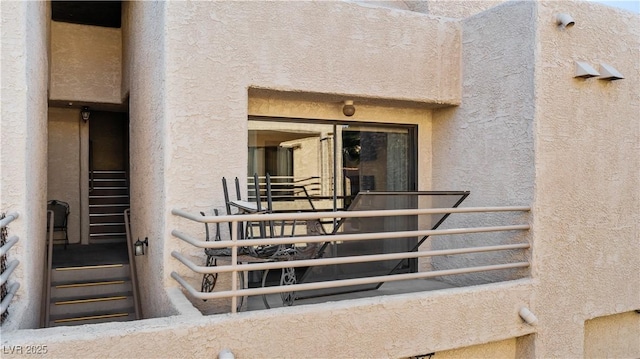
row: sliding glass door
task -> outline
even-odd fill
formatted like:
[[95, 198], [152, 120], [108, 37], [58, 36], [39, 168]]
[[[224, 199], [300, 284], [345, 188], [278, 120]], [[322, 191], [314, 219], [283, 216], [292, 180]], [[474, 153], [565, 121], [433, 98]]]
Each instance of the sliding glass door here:
[[[334, 122], [268, 118], [249, 118], [249, 150], [248, 176], [257, 174], [260, 182], [267, 173], [272, 177], [273, 211], [304, 211], [361, 210], [415, 208], [413, 196], [371, 196], [366, 194], [416, 191], [416, 177], [417, 151], [415, 126], [388, 125], [354, 122]], [[405, 272], [415, 270], [415, 261], [405, 260], [401, 262], [391, 261], [317, 267], [300, 273], [299, 279], [308, 282], [386, 274], [392, 271]], [[409, 230], [417, 227], [416, 217], [388, 217], [390, 218], [337, 220], [329, 219], [323, 222], [324, 233], [359, 233]], [[418, 241], [414, 238], [336, 243], [326, 243], [323, 247], [323, 257], [388, 253], [410, 251]], [[250, 179], [250, 196], [255, 193]], [[345, 290], [356, 290], [369, 288], [348, 288]], [[313, 295], [330, 293], [309, 293]]]

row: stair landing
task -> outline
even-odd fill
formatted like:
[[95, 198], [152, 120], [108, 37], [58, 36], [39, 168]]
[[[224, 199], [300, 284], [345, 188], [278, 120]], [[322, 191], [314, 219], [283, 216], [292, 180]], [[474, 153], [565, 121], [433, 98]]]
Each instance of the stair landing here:
[[68, 244], [66, 251], [62, 245], [54, 245], [53, 262], [53, 268], [66, 267], [72, 267], [94, 265], [119, 264], [128, 264], [128, 254], [126, 241], [117, 243], [109, 243], [82, 245], [80, 244]]

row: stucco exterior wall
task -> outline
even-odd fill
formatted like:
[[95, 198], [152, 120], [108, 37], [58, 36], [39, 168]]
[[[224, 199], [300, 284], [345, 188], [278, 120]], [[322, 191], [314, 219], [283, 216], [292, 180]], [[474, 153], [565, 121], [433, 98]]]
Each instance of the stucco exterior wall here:
[[[535, 5], [532, 1], [503, 4], [462, 21], [463, 46], [462, 59], [463, 92], [461, 106], [433, 111], [433, 190], [469, 190], [472, 194], [463, 202], [462, 207], [530, 205], [533, 198], [534, 174], [534, 111]], [[434, 237], [431, 241], [433, 249], [525, 242], [530, 232], [517, 235], [510, 233], [497, 233]], [[435, 269], [503, 263], [516, 260], [525, 254], [521, 251], [515, 251], [434, 258], [432, 262]], [[441, 228], [452, 228], [518, 224], [529, 222], [526, 214], [462, 215], [453, 214]], [[527, 274], [526, 270], [507, 270], [448, 277], [446, 281], [458, 285], [476, 284], [513, 278]]]
[[172, 180], [175, 186], [181, 185], [178, 179], [165, 177], [166, 162], [171, 153], [166, 146], [168, 131], [166, 117], [165, 57], [166, 51], [164, 42], [165, 32], [164, 20], [166, 2], [124, 2], [123, 7], [123, 27], [129, 29], [126, 43], [129, 47], [123, 52], [129, 55], [125, 58], [126, 66], [137, 71], [131, 71], [129, 79], [130, 97], [130, 187], [131, 225], [133, 240], [149, 237], [149, 245], [146, 249], [146, 255], [135, 258], [138, 272], [140, 291], [144, 318], [170, 315], [174, 313], [164, 289], [166, 278], [169, 273], [162, 270], [171, 259], [169, 253], [164, 250], [165, 240], [170, 237], [164, 231], [165, 217], [170, 215], [166, 206], [165, 191], [167, 181]]
[[2, 327], [3, 331], [18, 328], [32, 328], [38, 326], [42, 283], [35, 278], [41, 278], [44, 265], [44, 230], [46, 226], [47, 150], [47, 32], [48, 7], [46, 2], [0, 2], [0, 16], [2, 27], [0, 38], [0, 65], [2, 82], [0, 135], [1, 141], [0, 156], [0, 210], [4, 212], [18, 211], [20, 217], [9, 225], [9, 234], [20, 236], [20, 241], [9, 251], [8, 258], [20, 260], [20, 264], [9, 279], [9, 283], [20, 282], [20, 287], [9, 308], [11, 314]]
[[472, 1], [454, 0], [420, 0], [414, 1], [410, 0], [408, 1], [403, 1], [410, 10], [437, 16], [462, 19], [475, 15], [499, 4], [506, 1], [504, 0], [489, 1], [477, 0]]
[[[461, 353], [513, 353], [512, 338], [525, 336], [533, 332], [534, 328], [524, 323], [517, 315], [519, 307], [528, 305], [532, 284], [529, 280], [525, 280], [467, 289], [456, 289], [345, 301], [214, 316], [199, 316], [191, 312], [185, 315], [123, 323], [110, 323], [92, 326], [48, 328], [3, 334], [2, 344], [6, 346], [35, 344], [47, 346], [49, 356], [70, 358], [87, 356], [87, 348], [91, 348], [91, 356], [104, 358], [215, 357], [221, 349], [228, 348], [239, 358], [399, 358], [466, 347], [486, 343], [490, 345], [464, 349]], [[447, 357], [455, 357], [457, 352], [451, 352]], [[7, 359], [19, 356], [4, 354]]]
[[[332, 118], [345, 118], [341, 113], [343, 96], [369, 99], [368, 108], [364, 103], [355, 114], [354, 119], [374, 119], [378, 99], [382, 102], [397, 101], [414, 108], [457, 103], [459, 98], [459, 28], [457, 22], [415, 13], [339, 2], [310, 2], [194, 3], [170, 2], [166, 5], [166, 87], [171, 89], [166, 96], [167, 143], [165, 168], [167, 224], [163, 232], [165, 264], [163, 277], [167, 286], [175, 286], [176, 282], [167, 275], [173, 270], [192, 276], [186, 268], [168, 256], [175, 249], [194, 257], [202, 258], [202, 251], [180, 242], [169, 234], [176, 228], [194, 234], [203, 233], [205, 226], [192, 224], [168, 214], [171, 207], [210, 213], [212, 207], [223, 208], [223, 197], [220, 178], [244, 178], [247, 170], [247, 125], [249, 89], [267, 89], [294, 93], [294, 100], [302, 104], [289, 111], [282, 111], [279, 116], [307, 112], [309, 119], [330, 112]], [[323, 93], [312, 104], [304, 104], [299, 100]], [[398, 121], [409, 109], [398, 116], [390, 115], [383, 117], [388, 122]], [[428, 133], [428, 125], [423, 128], [421, 135]], [[419, 161], [429, 161], [423, 156]]]
[[50, 100], [67, 100], [102, 103], [121, 103], [122, 53], [122, 34], [121, 29], [82, 25], [51, 21], [51, 47]]
[[[592, 318], [626, 312], [640, 307], [640, 157], [640, 15], [593, 3], [555, 2], [540, 2], [538, 9], [536, 76], [535, 155], [536, 170], [534, 211], [533, 274], [538, 283], [533, 310], [539, 311], [540, 329], [537, 335], [536, 354], [541, 357], [579, 357], [584, 355], [584, 321]], [[603, 81], [596, 78], [585, 80], [573, 78], [576, 60], [586, 62], [598, 69], [600, 62], [611, 64], [627, 78], [614, 82]], [[568, 13], [575, 19], [575, 26], [563, 30], [554, 25], [557, 13]], [[634, 335], [640, 338], [640, 329], [636, 327]]]
[[[81, 124], [79, 109], [48, 108], [48, 145], [47, 200], [60, 200], [68, 203], [70, 207], [70, 213], [68, 219], [68, 235], [70, 243], [80, 243], [80, 229], [81, 217], [80, 194], [80, 128]], [[56, 234], [57, 238], [62, 238]]]
[[585, 322], [584, 351], [584, 358], [640, 358], [640, 317], [640, 313], [634, 311], [591, 319]]
[[519, 359], [516, 355], [516, 345], [517, 339], [513, 338], [502, 341], [476, 345], [452, 350], [437, 352], [434, 357], [441, 359], [454, 359], [458, 358], [462, 359], [469, 358], [501, 358], [505, 359], [508, 358]]

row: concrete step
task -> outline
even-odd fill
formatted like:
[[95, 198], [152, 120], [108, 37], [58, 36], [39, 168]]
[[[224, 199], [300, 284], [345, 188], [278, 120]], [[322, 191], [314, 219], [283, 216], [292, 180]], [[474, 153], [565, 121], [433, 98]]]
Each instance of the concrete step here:
[[126, 233], [125, 224], [121, 222], [121, 223], [95, 223], [90, 224], [90, 234], [109, 233], [107, 234], [120, 233]]
[[90, 192], [90, 198], [105, 196], [128, 195], [129, 191], [128, 187], [109, 186], [101, 187], [97, 187], [94, 183], [94, 188]]
[[75, 267], [58, 267], [52, 270], [51, 277], [51, 283], [57, 283], [87, 282], [92, 281], [107, 281], [116, 278], [125, 278], [130, 276], [130, 269], [129, 264], [108, 264], [104, 265], [87, 266]]
[[125, 232], [120, 234], [98, 234], [90, 235], [90, 244], [116, 243], [118, 243], [126, 240], [126, 236]]
[[130, 321], [135, 320], [135, 312], [133, 306], [122, 311], [105, 311], [97, 313], [82, 313], [72, 316], [61, 315], [51, 316], [49, 323], [49, 327], [62, 326], [67, 326], [100, 323], [118, 321]]
[[118, 187], [127, 186], [127, 182], [125, 178], [94, 178], [93, 181], [94, 188], [101, 187], [107, 187], [116, 186]]
[[90, 213], [90, 224], [109, 223], [124, 223], [124, 212], [117, 213], [112, 212], [110, 213]]
[[93, 173], [93, 177], [94, 181], [97, 179], [122, 179], [126, 178], [126, 171], [120, 170], [94, 170]]
[[67, 300], [77, 298], [106, 296], [112, 293], [124, 293], [132, 291], [132, 284], [128, 277], [124, 278], [121, 278], [103, 281], [65, 282], [67, 283], [53, 283], [51, 290], [51, 297], [57, 300]]
[[101, 196], [97, 196], [89, 195], [89, 202], [90, 206], [94, 205], [115, 204], [128, 205], [129, 201], [129, 195], [117, 195]]
[[125, 293], [112, 293], [107, 296], [100, 296], [80, 297], [72, 299], [59, 299], [53, 298], [50, 307], [50, 316], [63, 316], [70, 317], [83, 316], [87, 314], [92, 314], [96, 315], [100, 313], [112, 311], [115, 312], [125, 312], [134, 305], [133, 297], [130, 291]]
[[98, 204], [90, 205], [89, 208], [90, 214], [114, 213], [123, 213], [125, 209], [129, 208], [129, 204], [128, 203], [124, 204]]

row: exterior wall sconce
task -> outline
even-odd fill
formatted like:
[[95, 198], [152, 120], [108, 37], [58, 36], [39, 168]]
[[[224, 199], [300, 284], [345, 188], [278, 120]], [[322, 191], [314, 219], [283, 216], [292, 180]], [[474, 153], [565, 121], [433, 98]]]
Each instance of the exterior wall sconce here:
[[86, 122], [89, 120], [91, 113], [88, 106], [83, 106], [81, 112], [81, 116], [83, 121]]
[[584, 78], [584, 79], [592, 77], [600, 76], [600, 73], [597, 71], [590, 65], [584, 62], [576, 61], [575, 64], [576, 64], [576, 68], [574, 77], [577, 78]]
[[353, 100], [345, 100], [344, 103], [343, 109], [343, 114], [348, 117], [350, 117], [354, 115], [356, 110], [353, 104], [354, 103]]
[[147, 246], [148, 248], [148, 236], [147, 238], [146, 236], [144, 241], [140, 241], [139, 237], [138, 239], [134, 244], [134, 255], [136, 256], [140, 256], [145, 255], [145, 251], [144, 247]]
[[522, 307], [519, 311], [519, 315], [522, 319], [523, 321], [532, 326], [536, 325], [538, 321], [537, 317], [527, 308], [526, 307]]
[[601, 80], [611, 81], [615, 80], [624, 79], [624, 76], [616, 69], [610, 65], [604, 63], [600, 63], [600, 72], [601, 74], [599, 78]]
[[575, 25], [575, 21], [573, 19], [570, 15], [565, 13], [561, 13], [556, 15], [556, 24], [562, 29], [573, 27]]

